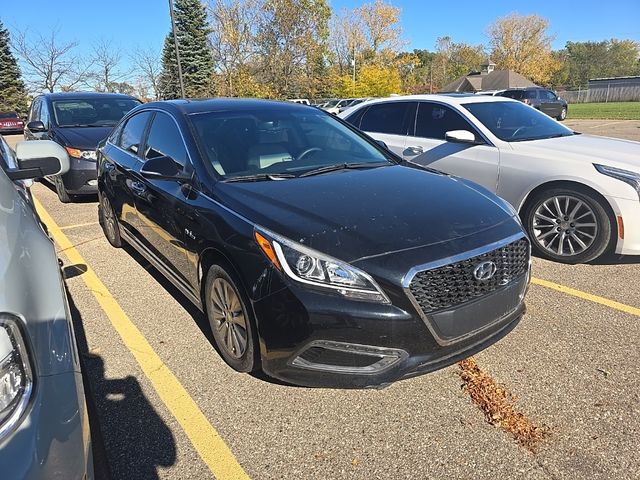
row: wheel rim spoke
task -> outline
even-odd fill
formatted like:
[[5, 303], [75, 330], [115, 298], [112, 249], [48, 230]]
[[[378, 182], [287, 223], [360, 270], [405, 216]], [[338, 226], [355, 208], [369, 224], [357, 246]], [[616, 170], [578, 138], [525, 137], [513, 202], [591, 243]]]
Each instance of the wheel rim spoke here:
[[216, 278], [213, 282], [210, 292], [209, 299], [209, 305], [211, 309], [211, 315], [213, 319], [212, 331], [219, 347], [224, 350], [226, 354], [234, 358], [241, 358], [245, 353], [248, 343], [248, 336], [246, 320], [241, 301], [235, 289], [229, 282], [222, 278]]
[[598, 218], [590, 205], [581, 199], [571, 195], [560, 195], [545, 199], [534, 211], [531, 226], [534, 239], [541, 248], [555, 255], [565, 257], [579, 254], [590, 248], [596, 238], [599, 228]]

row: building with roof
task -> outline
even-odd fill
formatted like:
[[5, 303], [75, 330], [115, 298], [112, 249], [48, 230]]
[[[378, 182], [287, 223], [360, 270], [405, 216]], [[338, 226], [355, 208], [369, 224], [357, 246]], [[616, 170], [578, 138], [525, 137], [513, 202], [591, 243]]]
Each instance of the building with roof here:
[[521, 88], [525, 87], [536, 86], [532, 81], [512, 70], [495, 70], [496, 64], [489, 60], [481, 66], [481, 72], [472, 72], [465, 76], [460, 77], [446, 85], [439, 91], [444, 92], [470, 92], [474, 93], [478, 92], [487, 91], [502, 90], [510, 88]]

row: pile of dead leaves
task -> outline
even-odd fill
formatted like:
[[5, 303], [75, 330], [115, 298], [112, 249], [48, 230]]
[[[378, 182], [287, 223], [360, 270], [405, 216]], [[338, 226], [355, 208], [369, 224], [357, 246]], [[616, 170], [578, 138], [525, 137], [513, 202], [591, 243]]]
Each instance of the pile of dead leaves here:
[[539, 426], [535, 424], [524, 415], [516, 410], [514, 404], [515, 400], [514, 396], [487, 374], [482, 371], [472, 357], [457, 363], [460, 368], [459, 374], [464, 382], [463, 388], [471, 397], [473, 401], [484, 413], [488, 422], [509, 432], [525, 447], [534, 452], [542, 439], [550, 432], [546, 426]]

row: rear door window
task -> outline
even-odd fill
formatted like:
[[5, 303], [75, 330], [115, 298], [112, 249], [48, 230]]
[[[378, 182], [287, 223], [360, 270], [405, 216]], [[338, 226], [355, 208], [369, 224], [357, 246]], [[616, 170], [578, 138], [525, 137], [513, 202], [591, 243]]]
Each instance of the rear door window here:
[[526, 90], [525, 93], [524, 98], [529, 99], [537, 99], [538, 97], [537, 93], [539, 92], [536, 90]]
[[146, 127], [151, 115], [151, 112], [142, 112], [135, 115], [128, 120], [124, 126], [118, 143], [118, 146], [124, 150], [137, 156], [142, 142]]
[[445, 136], [446, 132], [454, 130], [467, 130], [475, 133], [475, 129], [457, 112], [446, 105], [428, 102], [420, 102], [416, 119], [416, 125], [415, 136], [419, 137], [445, 140]]
[[373, 132], [387, 134], [407, 135], [410, 123], [411, 111], [415, 112], [415, 102], [386, 102], [384, 103], [371, 105], [363, 115], [360, 121], [360, 129], [367, 132]]

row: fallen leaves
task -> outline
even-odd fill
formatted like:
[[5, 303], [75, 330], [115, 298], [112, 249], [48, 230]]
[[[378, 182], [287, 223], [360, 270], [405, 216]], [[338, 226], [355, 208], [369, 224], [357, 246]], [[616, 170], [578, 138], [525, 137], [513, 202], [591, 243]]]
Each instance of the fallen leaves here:
[[472, 400], [483, 412], [488, 422], [512, 434], [519, 443], [534, 453], [539, 444], [547, 435], [549, 431], [548, 427], [536, 425], [523, 414], [517, 411], [514, 405], [515, 397], [491, 377], [480, 369], [474, 358], [469, 358], [457, 363], [460, 369], [459, 373], [464, 383], [463, 389], [471, 396]]

